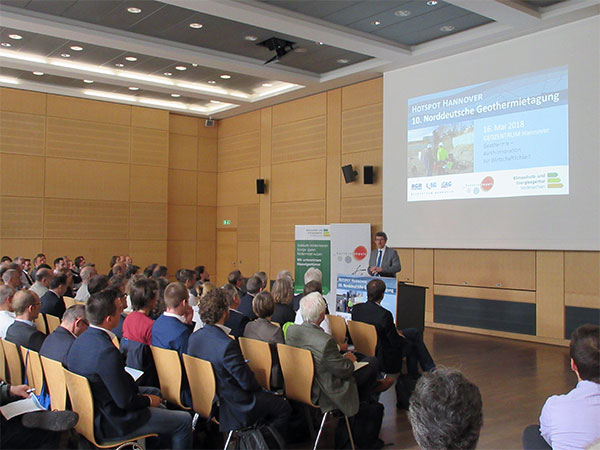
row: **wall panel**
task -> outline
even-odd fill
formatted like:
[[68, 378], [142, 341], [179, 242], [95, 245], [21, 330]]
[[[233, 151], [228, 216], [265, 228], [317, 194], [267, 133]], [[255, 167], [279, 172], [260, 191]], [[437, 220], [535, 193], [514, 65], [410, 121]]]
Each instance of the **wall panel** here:
[[215, 207], [198, 206], [196, 209], [197, 213], [197, 228], [196, 235], [198, 241], [216, 241], [216, 222], [217, 208]]
[[216, 206], [217, 204], [217, 173], [197, 172], [197, 205]]
[[383, 98], [383, 77], [379, 77], [372, 80], [343, 87], [342, 90], [342, 111], [358, 108], [376, 103], [381, 103]]
[[135, 164], [154, 165], [164, 167], [168, 166], [169, 152], [168, 154], [169, 142], [169, 135], [168, 131], [162, 130], [155, 130], [147, 128], [131, 128], [131, 163]]
[[216, 280], [216, 238], [215, 240], [207, 241], [198, 240], [196, 243], [196, 261], [197, 265], [204, 265], [206, 270], [209, 272], [209, 277]]
[[171, 241], [177, 240], [194, 241], [196, 240], [197, 217], [195, 207], [174, 205], [169, 204], [168, 209], [168, 240]]
[[108, 123], [118, 125], [127, 126], [131, 126], [131, 106], [108, 102], [53, 95], [47, 94], [47, 108], [46, 112], [48, 116], [57, 117], [103, 123]]
[[[283, 203], [273, 203], [271, 211], [271, 241], [294, 241], [295, 229], [295, 225], [310, 224], [323, 224], [325, 220], [325, 200], [317, 200], [315, 201], [289, 202]], [[273, 262], [273, 251], [271, 257]]]
[[[96, 265], [96, 268], [100, 274], [107, 274], [110, 270], [109, 266], [110, 260], [112, 255], [125, 255], [129, 253], [129, 240], [97, 240], [88, 238], [86, 239], [44, 239], [43, 247], [41, 251], [46, 254], [47, 260], [51, 262], [57, 257], [66, 255], [73, 258], [79, 255], [85, 256], [87, 261]], [[137, 260], [133, 261], [139, 265]]]
[[170, 119], [170, 115], [168, 111], [134, 106], [131, 109], [131, 126], [135, 128], [135, 127], [158, 131], [169, 131]]
[[325, 156], [326, 152], [326, 116], [321, 116], [274, 127], [272, 128], [272, 163], [282, 163], [299, 160], [316, 158]]
[[197, 186], [198, 180], [198, 173], [194, 170], [181, 170], [169, 169], [168, 188], [168, 200], [169, 204], [178, 205], [197, 205], [197, 196], [198, 190]]
[[4, 196], [0, 196], [0, 239], [31, 239], [43, 237], [43, 199], [39, 198], [12, 197]]
[[129, 240], [129, 254], [133, 259], [135, 264], [143, 268], [152, 263], [156, 263], [162, 265], [167, 265], [167, 240], [150, 240], [146, 241], [142, 240]]
[[277, 164], [272, 166], [271, 194], [272, 202], [281, 202], [326, 199], [326, 158], [318, 158], [316, 159], [306, 160], [283, 164]]
[[0, 110], [21, 113], [44, 115], [46, 114], [46, 95], [42, 93], [8, 88], [0, 88]]
[[225, 206], [249, 204], [258, 204], [259, 200], [256, 191], [256, 179], [259, 178], [259, 167], [252, 168], [223, 173], [218, 176], [217, 181], [217, 204], [220, 206]]
[[165, 241], [167, 238], [168, 214], [167, 204], [163, 203], [155, 203], [131, 202], [129, 214], [129, 240], [156, 240]]
[[0, 115], [0, 152], [43, 156], [45, 151], [45, 131], [46, 125], [44, 116], [2, 111]]
[[130, 176], [130, 201], [166, 203], [168, 200], [168, 168], [137, 165], [131, 165]]
[[256, 130], [248, 133], [219, 138], [218, 143], [218, 148], [217, 163], [219, 172], [231, 171], [253, 167], [258, 167], [260, 163], [260, 131]]
[[277, 105], [272, 107], [273, 113], [273, 118], [272, 123], [273, 127], [299, 121], [318, 116], [324, 116], [327, 112], [327, 108], [326, 93], [319, 94], [310, 96]]
[[346, 154], [371, 150], [382, 152], [383, 144], [382, 136], [383, 112], [383, 104], [379, 103], [342, 112], [342, 153]]
[[198, 163], [198, 141], [196, 137], [171, 133], [169, 137], [169, 167], [172, 169], [180, 169], [195, 170]]
[[382, 229], [382, 196], [376, 196], [373, 197], [341, 198], [341, 219], [343, 223], [371, 223], [372, 236], [376, 232]]
[[[341, 158], [341, 165], [346, 165], [351, 164], [358, 174], [354, 183], [342, 183], [341, 187], [342, 191], [342, 198], [374, 196], [382, 196], [383, 175], [382, 170], [382, 156], [380, 151], [365, 151], [356, 153], [343, 154]], [[374, 167], [374, 183], [369, 185], [364, 184], [364, 166], [369, 165]]]
[[565, 271], [564, 275], [565, 291], [565, 305], [572, 306], [592, 308], [600, 308], [600, 252], [565, 252]]
[[237, 235], [238, 241], [254, 241], [258, 242], [259, 238], [260, 220], [260, 213], [259, 208], [256, 204], [251, 206], [242, 206], [238, 207], [238, 218]]
[[42, 197], [44, 193], [44, 185], [45, 163], [43, 157], [10, 154], [6, 153], [0, 153], [0, 191], [4, 195], [13, 196], [36, 197]]
[[294, 271], [294, 261], [295, 245], [293, 241], [287, 241], [283, 242], [277, 241], [272, 241], [271, 246], [271, 271], [269, 275], [270, 279], [275, 279], [278, 272], [282, 270], [287, 270], [293, 273]]
[[217, 172], [217, 150], [218, 142], [216, 138], [200, 136], [198, 139], [198, 157], [197, 170], [207, 172]]
[[218, 125], [218, 134], [219, 140], [224, 137], [227, 137], [254, 132], [260, 129], [260, 111], [255, 111], [253, 112], [247, 113], [235, 116], [226, 120], [220, 121]]

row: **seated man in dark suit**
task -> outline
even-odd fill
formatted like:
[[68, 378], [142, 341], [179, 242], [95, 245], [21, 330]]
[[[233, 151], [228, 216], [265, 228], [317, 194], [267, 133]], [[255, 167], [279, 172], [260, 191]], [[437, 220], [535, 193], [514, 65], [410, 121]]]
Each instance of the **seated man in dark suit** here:
[[66, 366], [66, 357], [71, 346], [75, 339], [83, 333], [88, 328], [89, 324], [86, 318], [84, 305], [73, 305], [66, 310], [62, 318], [61, 325], [45, 339], [40, 350], [40, 356], [44, 356], [54, 360], [59, 361]]
[[34, 320], [38, 317], [40, 311], [41, 303], [36, 293], [30, 290], [20, 290], [14, 296], [12, 302], [13, 309], [16, 315], [14, 323], [7, 329], [6, 340], [14, 343], [20, 346], [39, 352], [46, 335], [37, 330]]
[[240, 298], [237, 289], [228, 283], [221, 288], [228, 302], [229, 308], [229, 317], [224, 324], [227, 327], [231, 330], [229, 334], [237, 338], [244, 336], [244, 331], [246, 326], [250, 320], [247, 316], [237, 310], [240, 306]]
[[42, 305], [41, 312], [45, 314], [49, 314], [61, 318], [65, 312], [66, 308], [63, 298], [67, 289], [67, 276], [63, 274], [52, 277], [49, 285], [49, 289], [41, 298]]
[[116, 290], [106, 289], [91, 296], [86, 305], [86, 314], [91, 326], [72, 345], [67, 358], [67, 366], [69, 370], [88, 379], [94, 400], [94, 434], [99, 440], [119, 439], [156, 432], [161, 437], [171, 437], [167, 448], [178, 449], [189, 449], [192, 444], [191, 415], [182, 411], [174, 411], [158, 408], [162, 400], [156, 388], [138, 388], [133, 379], [124, 369], [125, 365], [121, 355], [113, 343], [111, 329], [117, 325], [121, 311], [121, 303]]
[[[189, 338], [193, 331], [194, 325], [192, 321], [193, 313], [192, 307], [188, 305], [189, 292], [185, 285], [179, 281], [168, 285], [164, 292], [164, 298], [166, 310], [154, 323], [152, 329], [152, 345], [158, 347], [166, 349], [175, 350], [181, 355], [187, 351], [188, 343]], [[192, 407], [192, 402], [191, 395], [185, 371], [182, 368], [182, 374], [181, 401], [185, 406]]]
[[[373, 279], [367, 285], [368, 302], [355, 304], [352, 309], [352, 320], [373, 324], [377, 330], [378, 340], [376, 355], [380, 363], [380, 370], [386, 373], [399, 373], [402, 369], [402, 357], [406, 355], [408, 375], [415, 380], [419, 377], [418, 364], [420, 364], [423, 371], [430, 371], [435, 368], [435, 364], [424, 342], [421, 333], [413, 328], [397, 330], [391, 313], [380, 305], [384, 295], [386, 287], [384, 281], [379, 279]], [[398, 382], [397, 387], [397, 394], [400, 384]]]
[[232, 339], [219, 327], [225, 323], [229, 312], [228, 303], [222, 291], [218, 289], [211, 291], [205, 295], [199, 305], [201, 319], [206, 325], [192, 334], [188, 346], [188, 354], [211, 362], [216, 377], [216, 391], [220, 402], [219, 419], [221, 431], [237, 430], [252, 425], [260, 419], [280, 430], [285, 427], [291, 412], [291, 407], [285, 399], [263, 391], [250, 368], [245, 361], [237, 341]]
[[252, 301], [257, 294], [262, 291], [262, 280], [258, 277], [254, 276], [249, 278], [246, 284], [246, 288], [247, 292], [241, 299], [240, 305], [238, 309], [241, 313], [245, 315], [251, 320], [258, 318], [252, 309]]

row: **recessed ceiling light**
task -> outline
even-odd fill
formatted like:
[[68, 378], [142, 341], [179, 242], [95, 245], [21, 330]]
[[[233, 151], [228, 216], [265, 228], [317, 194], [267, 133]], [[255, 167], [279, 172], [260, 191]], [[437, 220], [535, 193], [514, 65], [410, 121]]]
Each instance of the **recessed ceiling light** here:
[[337, 59], [337, 62], [341, 64], [345, 64], [349, 63], [349, 60], [344, 58], [339, 58], [341, 59]]
[[203, 25], [199, 23], [193, 22], [195, 23], [190, 23], [189, 26], [190, 27], [194, 29], [199, 29], [203, 27]]
[[74, 51], [82, 51], [83, 49], [83, 47], [74, 45], [75, 46], [71, 46], [70, 49]]
[[214, 84], [212, 85], [216, 84], [216, 81], [212, 80], [210, 80], [209, 79], [208, 84]]
[[198, 67], [198, 65], [199, 64], [195, 63], [190, 64], [193, 66], [191, 67]]
[[265, 87], [270, 87], [273, 85], [270, 83], [263, 83], [262, 86]]
[[306, 48], [302, 47], [297, 47], [299, 48], [295, 48], [293, 51], [297, 53], [306, 53], [308, 50]]
[[125, 57], [126, 60], [132, 62], [138, 61], [136, 60], [139, 58], [132, 56], [129, 56]]
[[22, 36], [17, 34], [9, 34], [8, 38], [15, 40], [21, 40], [22, 38]]
[[253, 42], [258, 40], [258, 36], [248, 35], [243, 38], [247, 41], [249, 41]]
[[128, 89], [132, 91], [136, 91], [140, 89], [137, 87], [135, 87], [131, 86], [133, 87], [128, 87]]
[[187, 70], [187, 67], [183, 66], [179, 65], [181, 66], [176, 66], [175, 69], [180, 71], [184, 71]]
[[167, 76], [172, 76], [172, 73], [170, 72], [164, 72], [164, 75]]
[[116, 63], [115, 66], [119, 68], [125, 67], [124, 66], [124, 64], [120, 63]]
[[440, 26], [440, 31], [445, 32], [449, 32], [454, 30], [455, 28], [454, 26], [450, 25], [446, 25], [441, 27]]
[[230, 79], [231, 77], [232, 76], [227, 74], [224, 74], [220, 75], [220, 78], [223, 79]]
[[317, 41], [316, 44], [319, 45], [323, 45], [323, 42]]
[[62, 53], [60, 56], [64, 58], [70, 58], [71, 56], [70, 54], [66, 53]]
[[214, 100], [210, 100], [210, 103], [217, 104], [221, 104], [224, 102]]
[[0, 44], [3, 47], [10, 47], [13, 45], [7, 42], [3, 42], [1, 43]]
[[382, 23], [378, 20], [375, 20], [371, 22], [371, 24], [377, 26], [381, 24]]
[[438, 1], [436, 0], [430, 0], [426, 2], [428, 6], [433, 6], [437, 5]]
[[95, 83], [93, 82], [95, 81], [91, 80], [84, 79], [83, 82], [87, 84], [88, 84]]
[[44, 72], [36, 71], [32, 72], [34, 74], [32, 75], [40, 76], [44, 75]]
[[131, 7], [127, 8], [127, 10], [128, 12], [134, 14], [138, 14], [142, 12], [143, 11], [139, 8], [135, 7]]
[[394, 12], [394, 15], [398, 17], [406, 17], [410, 15], [411, 13], [411, 11], [407, 10], [399, 10]]
[[177, 98], [182, 97], [180, 96], [182, 95], [178, 94], [173, 93], [172, 95], [171, 93], [171, 97]]

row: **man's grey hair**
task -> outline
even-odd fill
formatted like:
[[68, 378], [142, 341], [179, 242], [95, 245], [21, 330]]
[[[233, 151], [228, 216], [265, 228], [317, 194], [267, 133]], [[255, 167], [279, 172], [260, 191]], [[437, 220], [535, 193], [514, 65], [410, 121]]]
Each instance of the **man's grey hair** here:
[[86, 319], [85, 305], [71, 305], [63, 314], [62, 319], [62, 323], [69, 324], [73, 323], [78, 319]]
[[474, 449], [477, 444], [483, 423], [482, 400], [479, 388], [464, 377], [461, 372], [456, 369], [439, 367], [432, 372], [424, 373], [419, 380], [411, 397], [408, 415], [415, 439], [420, 448], [425, 450], [442, 449]]
[[87, 282], [91, 277], [97, 274], [97, 269], [93, 266], [86, 266], [81, 269], [80, 275], [82, 279], [83, 282]]
[[300, 312], [303, 320], [313, 323], [317, 321], [325, 310], [326, 306], [325, 302], [321, 294], [317, 292], [313, 292], [303, 297], [300, 301]]
[[282, 270], [276, 274], [276, 279], [282, 279], [287, 278], [291, 280], [293, 283], [293, 277], [290, 271], [286, 270]]
[[234, 299], [236, 295], [239, 296], [239, 294], [236, 288], [231, 284], [227, 283], [220, 288], [227, 300], [229, 307], [232, 307], [234, 303]]
[[8, 269], [10, 270], [5, 271], [2, 276], [2, 281], [5, 283], [3, 284], [8, 284], [13, 276], [19, 276], [19, 272], [18, 271], [13, 269]]
[[15, 293], [15, 289], [10, 286], [6, 285], [0, 285], [0, 305], [4, 305], [8, 298], [12, 297]]
[[311, 281], [315, 281], [322, 282], [322, 273], [320, 269], [312, 267], [311, 267], [305, 272], [304, 277], [304, 283], [306, 284]]
[[40, 282], [48, 278], [52, 278], [52, 273], [51, 269], [43, 268], [36, 271], [35, 276], [36, 281]]

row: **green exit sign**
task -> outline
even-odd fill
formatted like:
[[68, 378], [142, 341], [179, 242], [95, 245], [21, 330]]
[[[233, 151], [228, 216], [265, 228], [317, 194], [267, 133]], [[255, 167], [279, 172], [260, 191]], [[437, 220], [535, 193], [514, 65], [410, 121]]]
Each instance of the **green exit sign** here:
[[227, 219], [224, 219], [223, 221], [223, 225], [229, 225], [231, 224], [231, 220]]

